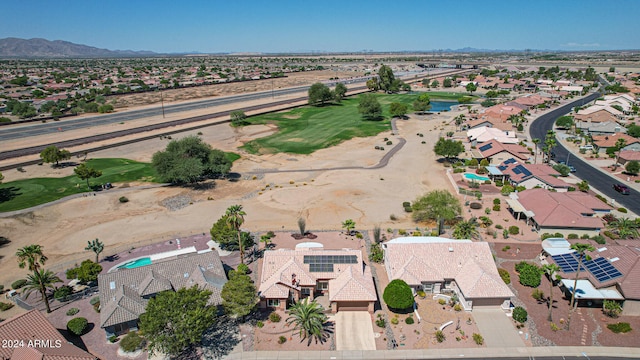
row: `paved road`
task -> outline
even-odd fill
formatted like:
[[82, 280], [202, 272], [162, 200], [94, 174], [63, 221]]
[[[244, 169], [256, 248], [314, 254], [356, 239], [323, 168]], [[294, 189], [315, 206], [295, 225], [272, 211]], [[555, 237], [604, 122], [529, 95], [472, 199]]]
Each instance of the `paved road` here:
[[[630, 195], [623, 195], [615, 191], [612, 186], [616, 179], [601, 171], [577, 156], [573, 155], [558, 141], [558, 145], [553, 150], [556, 155], [555, 159], [566, 161], [569, 159], [569, 164], [575, 167], [576, 171], [575, 175], [584, 180], [588, 180], [590, 186], [596, 189], [608, 197], [615, 200], [616, 204], [623, 206], [634, 213], [640, 214], [640, 192], [630, 187]], [[577, 100], [552, 111], [539, 117], [530, 124], [530, 134], [532, 138], [537, 138], [541, 139], [541, 147], [548, 130], [552, 129], [554, 123], [557, 118], [567, 114], [576, 106], [581, 106], [600, 97], [600, 93], [594, 93], [582, 99]]]
[[477, 308], [473, 310], [473, 315], [480, 332], [484, 337], [486, 346], [490, 348], [503, 348], [524, 347], [525, 345], [520, 336], [512, 324], [511, 318], [507, 317], [504, 311], [500, 309], [487, 309]]

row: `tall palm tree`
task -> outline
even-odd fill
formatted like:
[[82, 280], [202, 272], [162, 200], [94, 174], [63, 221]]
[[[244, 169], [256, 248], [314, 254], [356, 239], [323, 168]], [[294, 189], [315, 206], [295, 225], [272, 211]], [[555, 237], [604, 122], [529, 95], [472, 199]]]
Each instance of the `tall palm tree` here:
[[24, 247], [17, 250], [16, 255], [18, 259], [18, 264], [20, 268], [28, 267], [29, 270], [35, 272], [40, 268], [40, 265], [44, 265], [48, 259], [44, 254], [41, 245], [33, 244]]
[[99, 259], [99, 255], [104, 249], [104, 244], [96, 238], [95, 240], [89, 241], [87, 247], [84, 249], [88, 251], [92, 251], [96, 254], [96, 258], [95, 262], [98, 263]]
[[538, 144], [539, 144], [541, 140], [538, 138], [533, 138], [532, 141], [535, 147], [534, 160], [534, 164], [537, 164], [537, 156]]
[[51, 311], [49, 303], [47, 296], [47, 289], [53, 289], [55, 284], [63, 281], [58, 277], [51, 271], [43, 269], [38, 269], [32, 274], [27, 275], [27, 282], [23, 289], [25, 289], [24, 293], [26, 299], [33, 291], [37, 291], [41, 294], [43, 302], [45, 303], [47, 313], [50, 313]]
[[555, 132], [551, 130], [550, 129], [547, 133], [544, 144], [546, 145], [547, 151], [547, 162], [550, 162], [552, 149], [557, 145], [557, 143], [555, 137]]
[[472, 218], [467, 221], [465, 220], [458, 222], [455, 226], [452, 236], [456, 239], [471, 239], [476, 237], [480, 234], [477, 229], [478, 224], [475, 218]]
[[317, 343], [319, 340], [321, 343], [325, 341], [327, 337], [326, 323], [328, 319], [324, 313], [324, 309], [321, 305], [314, 301], [309, 302], [306, 297], [289, 308], [289, 316], [286, 321], [287, 325], [295, 324], [294, 329], [299, 330], [299, 335], [303, 340], [308, 338], [308, 345], [315, 338]]
[[586, 257], [588, 261], [588, 256], [586, 255], [586, 251], [595, 251], [595, 249], [592, 245], [588, 244], [580, 243], [572, 244], [570, 248], [576, 251], [578, 255], [578, 264], [571, 297], [570, 306], [567, 323], [567, 330], [570, 328], [571, 316], [574, 310], [575, 297], [577, 290], [577, 285], [583, 261]]
[[606, 225], [610, 228], [616, 231], [621, 238], [625, 239], [630, 237], [635, 238], [639, 237], [638, 224], [633, 220], [626, 218], [619, 218]]
[[543, 272], [547, 275], [550, 285], [549, 293], [548, 314], [548, 321], [552, 323], [553, 294], [553, 286], [554, 280], [553, 278], [554, 274], [560, 271], [560, 267], [556, 264], [546, 264], [542, 266]]
[[238, 239], [238, 243], [240, 250], [240, 259], [242, 264], [244, 264], [244, 247], [241, 235], [240, 228], [244, 222], [244, 217], [246, 214], [242, 209], [242, 205], [233, 205], [226, 209], [226, 219], [228, 226], [232, 227], [237, 233]]

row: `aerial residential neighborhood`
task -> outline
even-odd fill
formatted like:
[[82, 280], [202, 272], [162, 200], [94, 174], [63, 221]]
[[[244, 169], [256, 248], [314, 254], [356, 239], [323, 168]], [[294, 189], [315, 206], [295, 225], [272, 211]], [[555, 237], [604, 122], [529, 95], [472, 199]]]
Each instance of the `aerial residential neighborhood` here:
[[[402, 9], [405, 26], [373, 28], [369, 25], [389, 23], [380, 4], [329, 3], [313, 8], [306, 4], [278, 9], [259, 2], [166, 5], [115, 2], [109, 6], [128, 10], [128, 15], [93, 16], [91, 23], [63, 24], [52, 19], [87, 16], [68, 4], [42, 5], [48, 16], [32, 27], [8, 17], [0, 27], [0, 196], [0, 359], [197, 359], [554, 358], [638, 358], [640, 321], [640, 74], [637, 38], [615, 36], [637, 33], [637, 4], [615, 1], [624, 8], [616, 20], [598, 16], [606, 11], [601, 3], [586, 1], [579, 11], [561, 2], [554, 5], [556, 12], [578, 11], [583, 22], [572, 25], [537, 19], [537, 41], [518, 19], [533, 8], [498, 1], [500, 11], [474, 8], [474, 24], [446, 24], [435, 18], [429, 22], [406, 2], [386, 5], [389, 11]], [[464, 4], [429, 4], [429, 10], [444, 13], [468, 11]], [[6, 5], [7, 14], [25, 13], [29, 7], [17, 2]], [[102, 4], [89, 3], [83, 9], [102, 15]], [[508, 32], [494, 33], [497, 13]], [[585, 23], [606, 24], [597, 33]]]

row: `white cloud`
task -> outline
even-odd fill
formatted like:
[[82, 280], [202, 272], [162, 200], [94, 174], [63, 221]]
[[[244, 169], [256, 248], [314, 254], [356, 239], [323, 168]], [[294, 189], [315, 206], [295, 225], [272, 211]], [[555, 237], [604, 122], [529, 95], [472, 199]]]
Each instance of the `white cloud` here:
[[570, 42], [566, 44], [561, 45], [564, 47], [600, 47], [600, 44], [598, 43], [580, 43]]

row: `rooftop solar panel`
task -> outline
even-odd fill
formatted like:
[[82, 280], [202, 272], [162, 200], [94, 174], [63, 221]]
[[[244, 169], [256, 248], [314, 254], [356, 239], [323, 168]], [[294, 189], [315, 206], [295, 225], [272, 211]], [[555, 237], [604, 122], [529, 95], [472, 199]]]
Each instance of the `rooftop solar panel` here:
[[[603, 282], [620, 277], [623, 275], [620, 271], [605, 258], [595, 258], [597, 259], [587, 260], [582, 262], [581, 270], [587, 270], [594, 276], [597, 281]], [[552, 258], [564, 273], [577, 272], [578, 260], [575, 253], [566, 253], [568, 254], [554, 255]]]
[[509, 164], [514, 163], [517, 161], [513, 158], [510, 158], [506, 160], [505, 159], [504, 164]]
[[479, 148], [480, 151], [484, 151], [488, 150], [492, 148], [492, 144], [490, 143], [488, 144], [486, 144], [480, 147]]

